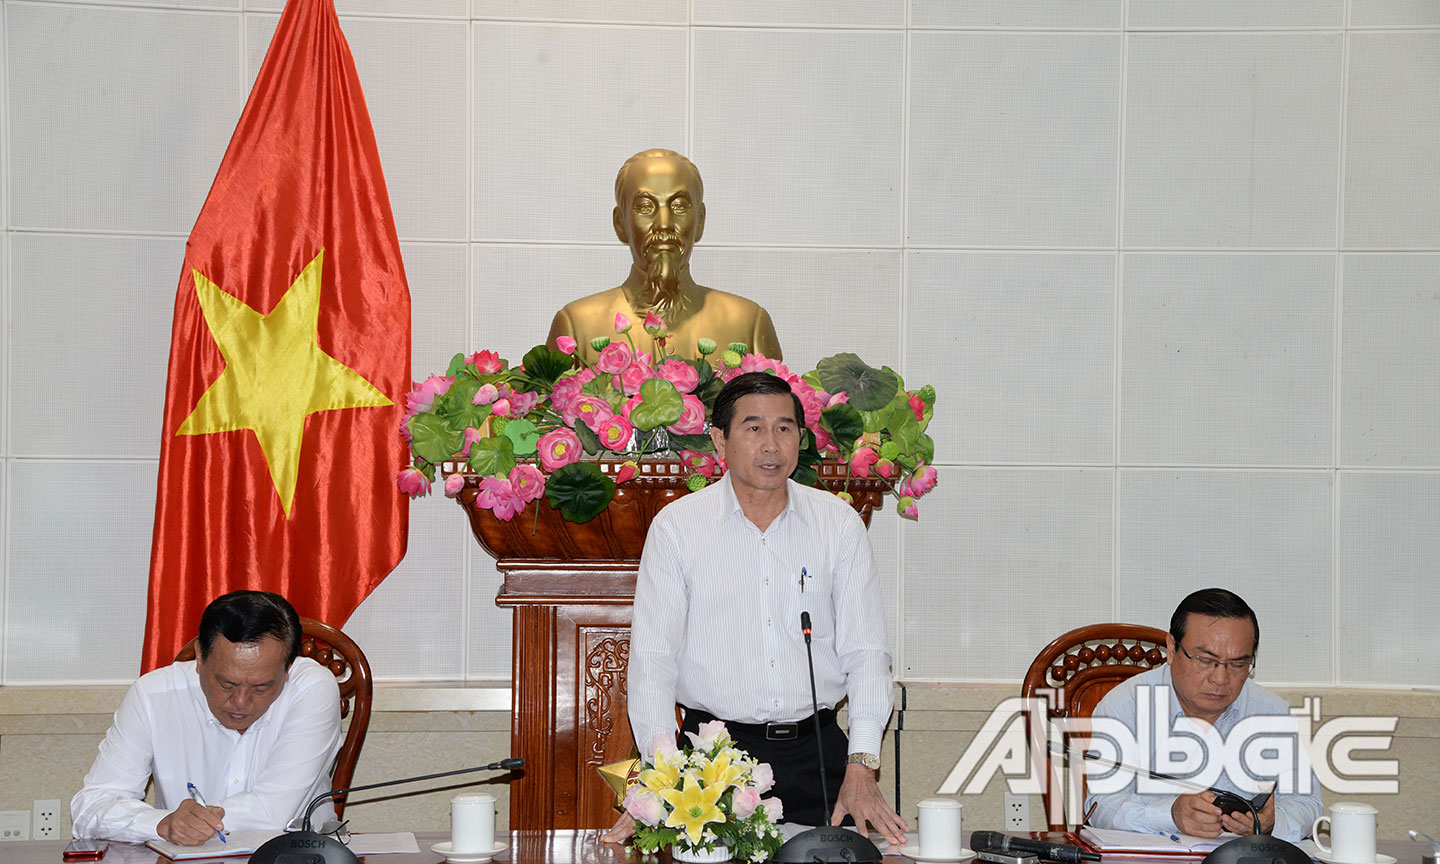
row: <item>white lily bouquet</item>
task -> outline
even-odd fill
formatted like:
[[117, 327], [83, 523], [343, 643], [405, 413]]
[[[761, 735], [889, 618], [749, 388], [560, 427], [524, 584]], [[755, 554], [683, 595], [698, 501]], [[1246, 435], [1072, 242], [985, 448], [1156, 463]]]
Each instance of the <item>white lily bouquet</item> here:
[[638, 823], [630, 845], [644, 854], [671, 845], [673, 857], [683, 860], [721, 861], [729, 858], [760, 863], [770, 859], [783, 842], [775, 821], [784, 817], [779, 798], [760, 798], [775, 785], [771, 766], [751, 758], [745, 751], [736, 748], [722, 720], [701, 724], [698, 734], [686, 732], [691, 744], [679, 749], [669, 740], [657, 741], [653, 760], [642, 763], [636, 782], [627, 789], [623, 807]]

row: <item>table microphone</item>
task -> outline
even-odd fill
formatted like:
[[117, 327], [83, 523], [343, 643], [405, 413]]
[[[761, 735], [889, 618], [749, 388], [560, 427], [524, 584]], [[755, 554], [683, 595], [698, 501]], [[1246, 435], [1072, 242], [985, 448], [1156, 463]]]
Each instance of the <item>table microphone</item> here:
[[1101, 855], [1070, 844], [1048, 842], [1019, 837], [995, 831], [974, 831], [970, 839], [971, 847], [978, 852], [983, 850], [1004, 852], [1009, 854], [1025, 856], [1033, 855], [1045, 860], [1060, 862], [1064, 864], [1080, 864], [1084, 861], [1101, 861]]
[[518, 757], [513, 757], [485, 765], [350, 787], [326, 792], [311, 800], [305, 810], [300, 830], [286, 832], [262, 844], [249, 858], [249, 864], [359, 864], [358, 859], [339, 839], [317, 833], [311, 829], [311, 816], [315, 808], [323, 802], [354, 791], [361, 791], [487, 770], [509, 771], [523, 767], [525, 759]]
[[801, 611], [801, 628], [806, 646], [816, 744], [819, 758], [822, 793], [825, 804], [825, 825], [815, 827], [799, 833], [781, 846], [771, 859], [778, 864], [874, 864], [882, 860], [881, 852], [866, 836], [842, 827], [830, 827], [831, 817], [825, 771], [825, 763], [813, 666], [813, 657], [811, 641], [812, 628], [809, 611]]

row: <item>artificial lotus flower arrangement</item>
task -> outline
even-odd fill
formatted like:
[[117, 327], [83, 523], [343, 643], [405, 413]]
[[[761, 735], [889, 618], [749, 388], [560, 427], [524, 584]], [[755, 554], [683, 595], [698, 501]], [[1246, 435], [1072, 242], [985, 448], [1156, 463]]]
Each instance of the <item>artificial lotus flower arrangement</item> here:
[[[672, 455], [685, 465], [689, 490], [698, 490], [725, 473], [707, 431], [714, 402], [723, 384], [742, 372], [765, 371], [786, 379], [803, 404], [805, 429], [795, 481], [818, 486], [818, 462], [848, 462], [850, 477], [878, 476], [887, 484], [903, 517], [918, 518], [917, 499], [935, 487], [934, 444], [926, 432], [936, 399], [933, 386], [907, 392], [899, 375], [888, 367], [874, 368], [848, 352], [823, 359], [813, 371], [797, 376], [778, 361], [748, 351], [745, 343], [732, 343], [723, 350], [711, 339], [698, 340], [696, 360], [684, 360], [668, 349], [665, 322], [652, 313], [643, 324], [658, 346], [653, 353], [637, 351], [629, 334], [632, 323], [624, 314], [615, 317], [616, 338], [600, 337], [590, 344], [599, 353], [593, 365], [576, 356], [575, 340], [559, 337], [558, 348], [534, 346], [514, 368], [492, 351], [455, 355], [445, 375], [434, 375], [414, 385], [400, 429], [412, 452], [412, 465], [399, 473], [399, 489], [415, 498], [429, 492], [441, 462], [460, 461], [481, 478], [476, 503], [506, 522], [542, 496], [569, 521], [585, 523], [603, 512], [615, 496], [616, 485], [634, 477], [639, 457]], [[445, 494], [457, 496], [465, 484], [461, 474], [444, 477]], [[613, 479], [596, 464], [604, 457], [624, 463]]]
[[672, 740], [658, 740], [653, 761], [643, 762], [635, 782], [628, 787], [622, 807], [637, 822], [629, 846], [642, 853], [652, 853], [666, 846], [689, 852], [714, 852], [718, 846], [726, 847], [736, 861], [767, 862], [782, 844], [782, 835], [774, 823], [784, 816], [779, 798], [761, 798], [775, 785], [771, 765], [759, 762], [735, 746], [722, 720], [701, 724], [698, 733], [685, 733], [691, 743], [678, 749]]

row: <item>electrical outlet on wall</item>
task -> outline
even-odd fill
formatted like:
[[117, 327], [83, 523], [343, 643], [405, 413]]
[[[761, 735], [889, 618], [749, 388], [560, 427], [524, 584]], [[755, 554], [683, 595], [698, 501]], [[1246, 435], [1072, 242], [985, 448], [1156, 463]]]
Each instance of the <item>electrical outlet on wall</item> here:
[[38, 799], [33, 802], [34, 830], [35, 839], [58, 839], [60, 835], [60, 806], [61, 802], [57, 799]]
[[1029, 796], [1024, 794], [1015, 794], [1007, 789], [1004, 794], [1004, 831], [1029, 831]]
[[7, 841], [21, 841], [29, 839], [29, 831], [30, 813], [22, 810], [0, 812], [0, 842]]

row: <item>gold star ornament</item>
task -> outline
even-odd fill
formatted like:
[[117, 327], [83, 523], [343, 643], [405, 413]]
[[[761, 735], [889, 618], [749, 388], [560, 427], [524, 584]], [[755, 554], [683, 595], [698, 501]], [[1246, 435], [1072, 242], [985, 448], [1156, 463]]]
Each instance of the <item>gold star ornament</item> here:
[[596, 767], [598, 772], [615, 793], [615, 803], [618, 808], [622, 806], [628, 786], [635, 782], [642, 763], [637, 751], [632, 750], [632, 756], [628, 759]]
[[392, 405], [392, 401], [362, 376], [325, 353], [318, 345], [317, 333], [323, 250], [303, 269], [271, 312], [263, 315], [191, 268], [198, 298], [206, 323], [226, 364], [224, 370], [199, 399], [189, 416], [179, 425], [176, 435], [196, 435], [252, 429], [264, 454], [271, 479], [288, 519], [298, 479], [301, 446], [306, 416], [320, 411]]

